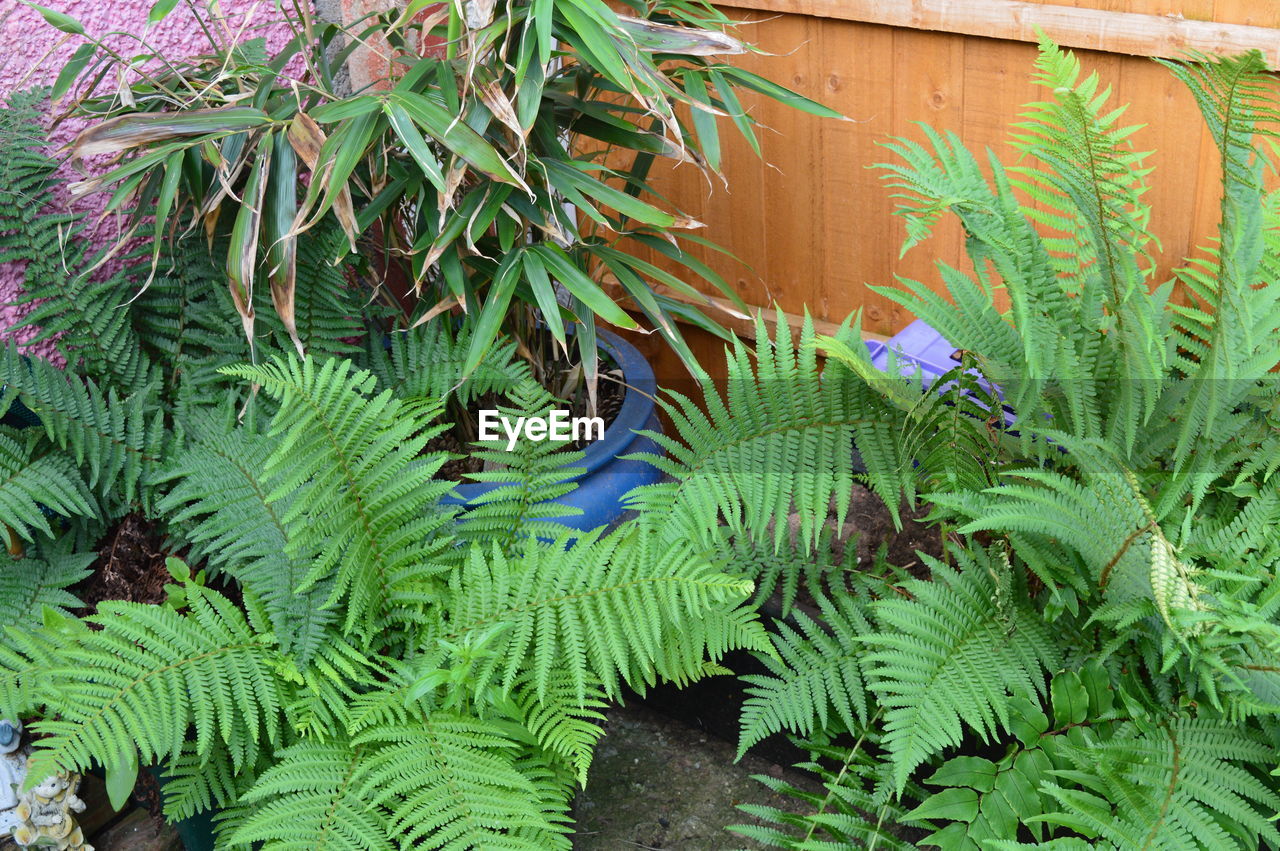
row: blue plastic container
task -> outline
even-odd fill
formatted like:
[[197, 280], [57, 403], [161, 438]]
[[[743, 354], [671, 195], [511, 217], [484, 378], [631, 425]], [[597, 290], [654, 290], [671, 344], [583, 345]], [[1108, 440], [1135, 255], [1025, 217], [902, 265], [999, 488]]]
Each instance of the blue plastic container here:
[[[567, 514], [556, 520], [567, 527], [583, 531], [610, 524], [619, 519], [625, 510], [622, 497], [637, 486], [655, 484], [662, 477], [658, 468], [643, 460], [618, 457], [622, 455], [642, 454], [663, 455], [663, 450], [650, 438], [637, 434], [641, 430], [662, 432], [654, 400], [657, 390], [656, 381], [651, 365], [637, 349], [619, 336], [599, 329], [597, 335], [600, 348], [607, 352], [621, 370], [626, 389], [618, 414], [606, 430], [602, 439], [587, 445], [582, 460], [571, 466], [582, 470], [576, 475], [566, 475], [565, 481], [574, 481], [578, 487], [554, 502], [582, 510], [580, 515]], [[448, 504], [464, 504], [504, 484], [495, 482], [474, 482], [459, 484], [455, 489], [456, 497], [445, 498]]]

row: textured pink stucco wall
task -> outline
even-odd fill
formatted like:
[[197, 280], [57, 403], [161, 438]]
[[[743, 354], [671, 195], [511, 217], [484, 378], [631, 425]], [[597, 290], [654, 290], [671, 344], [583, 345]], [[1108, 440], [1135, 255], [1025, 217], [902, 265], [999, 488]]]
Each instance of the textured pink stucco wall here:
[[[180, 58], [208, 52], [210, 45], [187, 3], [181, 1], [168, 17], [148, 30], [146, 26], [147, 15], [155, 0], [41, 0], [41, 4], [77, 18], [84, 26], [87, 33], [99, 38], [115, 32], [106, 42], [126, 56], [142, 52], [130, 35], [145, 35], [148, 42], [166, 56]], [[14, 90], [39, 85], [51, 85], [68, 57], [84, 41], [80, 37], [67, 35], [49, 26], [36, 11], [14, 0], [0, 0], [0, 98], [6, 99]], [[269, 51], [275, 51], [291, 38], [288, 28], [279, 23], [279, 14], [270, 0], [220, 0], [222, 18], [212, 23], [216, 33], [226, 36], [243, 38], [266, 37]], [[20, 270], [0, 265], [0, 302], [11, 302], [22, 280]], [[58, 127], [51, 138], [54, 149], [66, 141], [84, 125], [68, 121]], [[20, 316], [16, 306], [0, 306], [0, 336]], [[90, 211], [101, 210], [102, 196], [80, 200], [75, 208]], [[114, 223], [108, 218], [96, 228], [96, 239], [105, 240], [112, 236]], [[206, 0], [195, 0], [195, 5], [204, 8]]]

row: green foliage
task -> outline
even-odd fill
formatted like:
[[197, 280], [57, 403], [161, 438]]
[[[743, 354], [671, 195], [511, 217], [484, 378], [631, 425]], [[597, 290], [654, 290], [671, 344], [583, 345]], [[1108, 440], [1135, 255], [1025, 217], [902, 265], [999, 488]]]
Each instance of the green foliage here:
[[89, 572], [87, 568], [94, 558], [91, 554], [67, 554], [50, 547], [50, 553], [19, 559], [5, 565], [0, 573], [0, 622], [15, 626], [35, 626], [41, 622], [45, 606], [65, 616], [70, 609], [82, 608], [82, 602], [66, 589], [84, 578]]
[[850, 731], [868, 723], [868, 692], [860, 638], [874, 631], [865, 599], [856, 594], [822, 595], [819, 599], [823, 618], [819, 622], [800, 611], [794, 612], [795, 627], [784, 621], [776, 624], [777, 633], [772, 636], [774, 655], [760, 657], [770, 672], [766, 675], [745, 675], [741, 678], [749, 685], [742, 713], [739, 755], [766, 737], [784, 730], [800, 735], [809, 735], [827, 728], [831, 720], [837, 719]]
[[[217, 847], [516, 849], [567, 848], [574, 785], [585, 783], [608, 698], [667, 679], [683, 683], [719, 670], [716, 661], [735, 648], [768, 646], [747, 600], [753, 587], [687, 547], [674, 547], [633, 523], [613, 532], [567, 533], [548, 500], [573, 490], [565, 466], [582, 456], [533, 443], [511, 454], [477, 444], [475, 455], [501, 468], [474, 477], [502, 484], [465, 509], [448, 501], [455, 483], [436, 478], [448, 457], [431, 443], [460, 403], [500, 392], [513, 415], [536, 415], [555, 405], [508, 343], [491, 349], [464, 383], [474, 333], [439, 322], [402, 331], [386, 326], [387, 313], [347, 285], [346, 270], [329, 264], [340, 230], [321, 224], [299, 236], [291, 321], [271, 314], [261, 288], [249, 298], [262, 317], [250, 342], [226, 319], [236, 298], [198, 239], [138, 252], [156, 263], [144, 292], [125, 303], [121, 284], [133, 273], [38, 280], [44, 266], [29, 264], [28, 285], [48, 300], [27, 322], [41, 334], [60, 337], [68, 370], [5, 350], [3, 405], [23, 403], [39, 423], [23, 431], [0, 426], [0, 512], [14, 556], [0, 570], [0, 607], [8, 627], [0, 651], [0, 715], [27, 719], [39, 735], [34, 773], [102, 767], [118, 781], [141, 763], [163, 767], [165, 812], [174, 819], [217, 808]], [[163, 604], [102, 601], [92, 617], [74, 618], [81, 604], [67, 589], [85, 576], [104, 532], [136, 512], [164, 534], [173, 581]], [[31, 152], [33, 110], [0, 112], [0, 145], [14, 144], [12, 181], [51, 200], [13, 218], [37, 236], [80, 226], [54, 214], [52, 164]], [[215, 246], [238, 237], [213, 231]]]
[[1044, 623], [1021, 600], [999, 555], [976, 550], [956, 554], [962, 569], [956, 571], [930, 558], [931, 581], [912, 581], [903, 585], [908, 597], [886, 597], [874, 607], [879, 630], [860, 639], [872, 648], [866, 659], [870, 687], [884, 711], [883, 745], [889, 753], [895, 786], [900, 792], [912, 770], [932, 755], [962, 743], [965, 727], [985, 741], [1009, 725], [1008, 706], [1016, 698], [1034, 699], [1043, 692], [1044, 672], [1060, 665], [1060, 653]]
[[35, 541], [35, 532], [47, 537], [54, 534], [46, 512], [91, 515], [95, 510], [90, 492], [73, 463], [63, 456], [43, 454], [39, 451], [38, 440], [16, 436], [11, 433], [0, 436], [0, 509], [7, 529], [28, 541]]
[[449, 483], [432, 480], [445, 459], [441, 453], [419, 457], [430, 438], [441, 430], [426, 427], [438, 410], [431, 403], [403, 402], [385, 390], [373, 397], [374, 377], [342, 359], [300, 361], [292, 356], [259, 367], [234, 367], [228, 372], [259, 384], [264, 392], [279, 399], [280, 408], [267, 435], [275, 441], [264, 468], [270, 489], [267, 500], [295, 495], [279, 519], [290, 529], [284, 555], [310, 563], [308, 573], [295, 587], [304, 592], [329, 576], [333, 581], [326, 605], [342, 602], [346, 613], [341, 626], [344, 633], [383, 628], [379, 618], [400, 607], [412, 611], [428, 602], [432, 576], [443, 572], [450, 512], [431, 509], [451, 488]]
[[45, 699], [57, 706], [57, 716], [38, 721], [34, 729], [45, 736], [33, 761], [32, 774], [43, 777], [55, 770], [84, 770], [96, 763], [117, 765], [132, 753], [139, 753], [144, 761], [180, 755], [189, 725], [194, 725], [196, 754], [207, 754], [217, 737], [229, 748], [235, 765], [254, 764], [260, 747], [278, 740], [282, 699], [276, 668], [280, 658], [267, 633], [260, 633], [230, 601], [217, 593], [189, 583], [186, 590], [191, 613], [183, 615], [159, 606], [104, 601], [87, 621], [101, 629], [68, 631], [59, 650], [60, 664], [48, 673]]
[[292, 504], [291, 494], [273, 502], [267, 499], [269, 488], [265, 472], [274, 444], [266, 437], [246, 429], [233, 434], [226, 425], [212, 418], [193, 421], [191, 431], [195, 437], [171, 462], [165, 473], [176, 483], [157, 507], [179, 529], [191, 523], [186, 539], [209, 565], [230, 574], [247, 591], [257, 596], [266, 610], [281, 648], [305, 665], [316, 651], [337, 615], [333, 609], [323, 607], [332, 590], [332, 578], [312, 584], [305, 592], [299, 590], [310, 571], [310, 562], [287, 551], [290, 536], [284, 516]]
[[[1280, 787], [1275, 777], [1280, 633], [1276, 396], [1280, 322], [1279, 201], [1262, 188], [1267, 158], [1255, 143], [1280, 117], [1280, 90], [1258, 54], [1168, 65], [1191, 88], [1222, 154], [1222, 212], [1217, 239], [1175, 274], [1191, 304], [1173, 303], [1174, 281], [1158, 282], [1145, 192], [1151, 173], [1104, 85], [1070, 54], [1044, 42], [1035, 79], [1049, 94], [1014, 125], [1017, 168], [972, 155], [957, 136], [924, 128], [924, 143], [900, 139], [888, 144], [898, 161], [883, 167], [907, 224], [906, 250], [924, 241], [944, 213], [961, 219], [969, 263], [965, 269], [938, 264], [945, 295], [915, 280], [881, 292], [936, 328], [959, 350], [959, 365], [928, 388], [891, 356], [885, 373], [874, 367], [851, 322], [831, 337], [760, 339], [754, 361], [742, 348], [729, 355], [726, 391], [706, 386], [706, 415], [674, 396], [668, 407], [682, 440], [664, 466], [672, 480], [634, 498], [651, 526], [782, 593], [786, 619], [776, 623], [765, 673], [747, 676], [741, 747], [782, 732], [800, 737], [826, 790], [816, 795], [768, 778], [767, 787], [795, 799], [797, 812], [745, 805], [764, 824], [733, 829], [774, 848], [937, 846], [941, 848], [1273, 848]], [[852, 442], [866, 463], [863, 480], [895, 511], [902, 500], [927, 502], [947, 544], [943, 561], [919, 553], [914, 569], [835, 577], [830, 553], [794, 557], [827, 546], [822, 533], [846, 520]], [[829, 356], [820, 373], [812, 350]]]
[[617, 697], [622, 682], [641, 690], [660, 678], [680, 681], [700, 674], [702, 658], [716, 659], [731, 647], [764, 647], [764, 637], [750, 610], [735, 607], [752, 591], [749, 583], [720, 573], [685, 550], [668, 547], [655, 536], [634, 528], [602, 537], [588, 533], [566, 549], [567, 532], [549, 544], [527, 541], [517, 560], [509, 560], [497, 549], [472, 548], [464, 568], [456, 576], [443, 635], [436, 640], [479, 650], [464, 680], [479, 693], [494, 685], [508, 691], [523, 671], [529, 671], [531, 686], [541, 697], [558, 677], [568, 677], [581, 703], [598, 683], [609, 697]]
[[[464, 540], [499, 543], [508, 553], [529, 535], [554, 540], [563, 530], [561, 523], [579, 511], [551, 501], [570, 493], [574, 488], [572, 477], [581, 474], [582, 468], [573, 466], [584, 457], [582, 452], [565, 451], [563, 444], [556, 441], [521, 441], [510, 451], [506, 451], [506, 439], [500, 436], [492, 441], [476, 441], [472, 456], [490, 464], [494, 469], [468, 474], [476, 482], [493, 484], [491, 488], [469, 500], [467, 512], [459, 519], [458, 534]], [[507, 396], [513, 404], [496, 409], [504, 416], [545, 415], [556, 406], [556, 400], [531, 378], [521, 376], [507, 386]]]
[[[92, 124], [69, 145], [73, 158], [119, 153], [111, 168], [85, 182], [84, 190], [112, 190], [109, 210], [137, 197], [155, 201], [154, 232], [157, 239], [188, 214], [231, 222], [228, 241], [219, 248], [236, 310], [250, 339], [260, 315], [254, 300], [269, 287], [275, 315], [301, 347], [306, 318], [296, 303], [308, 267], [298, 234], [322, 222], [338, 223], [345, 238], [329, 247], [329, 260], [362, 247], [370, 254], [368, 267], [411, 282], [425, 312], [460, 306], [474, 319], [462, 371], [470, 374], [503, 331], [532, 339], [541, 319], [546, 337], [567, 348], [569, 320], [584, 328], [575, 345], [589, 375], [596, 374], [595, 322], [638, 327], [601, 278], [611, 275], [692, 370], [699, 369], [675, 320], [678, 315], [727, 337], [727, 332], [697, 309], [655, 291], [658, 283], [694, 295], [685, 277], [700, 277], [745, 308], [736, 292], [685, 246], [706, 243], [685, 233], [701, 224], [664, 204], [647, 182], [655, 157], [691, 164], [710, 175], [721, 173], [721, 132], [730, 124], [759, 153], [753, 117], [741, 96], [765, 97], [816, 115], [839, 118], [833, 111], [723, 59], [752, 49], [725, 32], [735, 23], [717, 9], [675, 0], [613, 8], [599, 0], [522, 0], [498, 16], [488, 7], [424, 17], [388, 8], [342, 26], [317, 19], [307, 6], [280, 10], [296, 37], [275, 55], [266, 55], [264, 42], [230, 36], [197, 58], [170, 57], [132, 82], [123, 97], [95, 91], [93, 80], [140, 66], [163, 52], [141, 35], [135, 56], [126, 56], [78, 26], [85, 42], [65, 71], [64, 84], [82, 94], [75, 106]], [[352, 49], [371, 40], [386, 46], [386, 88], [353, 92], [336, 82]], [[645, 245], [681, 268], [678, 276], [635, 255]], [[444, 50], [421, 52], [415, 45], [437, 39]], [[175, 105], [174, 90], [192, 94]]]
[[818, 372], [811, 323], [806, 321], [797, 347], [786, 329], [771, 342], [762, 319], [758, 319], [755, 353], [738, 343], [728, 359], [728, 376], [723, 396], [709, 379], [701, 384], [705, 413], [693, 399], [674, 393], [660, 401], [676, 428], [676, 436], [651, 435], [669, 455], [654, 462], [671, 480], [634, 491], [630, 501], [674, 535], [708, 548], [723, 544], [721, 522], [730, 534], [758, 544], [769, 540], [776, 551], [788, 533], [788, 520], [793, 510], [799, 515], [798, 542], [808, 551], [821, 536], [829, 504], [834, 498], [837, 524], [843, 524], [855, 475], [851, 443], [857, 442], [870, 477], [884, 493], [914, 492], [914, 480], [896, 439], [894, 408], [876, 392], [844, 371]]

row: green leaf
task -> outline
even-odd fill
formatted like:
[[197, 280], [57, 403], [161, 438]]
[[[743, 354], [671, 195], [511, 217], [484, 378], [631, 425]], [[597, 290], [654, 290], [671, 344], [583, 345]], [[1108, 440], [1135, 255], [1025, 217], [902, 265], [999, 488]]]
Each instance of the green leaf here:
[[531, 251], [523, 253], [525, 277], [532, 290], [535, 301], [541, 311], [542, 317], [554, 339], [564, 347], [567, 341], [559, 304], [547, 271], [537, 253]]
[[73, 54], [61, 70], [54, 84], [51, 94], [51, 99], [56, 102], [62, 98], [70, 88], [79, 75], [97, 53], [97, 45], [93, 43], [87, 43], [80, 46]]
[[157, 0], [150, 9], [148, 16], [148, 24], [155, 24], [161, 21], [168, 16], [177, 5], [178, 0]]
[[974, 756], [960, 756], [952, 759], [943, 764], [926, 782], [936, 786], [960, 786], [969, 787], [985, 793], [991, 790], [995, 783], [997, 767], [991, 760]]
[[693, 123], [703, 155], [708, 165], [714, 170], [719, 171], [721, 159], [721, 150], [715, 115], [707, 109], [700, 108], [699, 104], [710, 106], [710, 100], [703, 77], [695, 73], [687, 73], [684, 78], [685, 91], [694, 102], [691, 106], [691, 115]]
[[611, 299], [602, 289], [574, 264], [570, 257], [559, 247], [545, 244], [534, 247], [539, 254], [544, 266], [567, 289], [597, 315], [609, 323], [626, 328], [638, 328], [636, 321]]
[[495, 179], [528, 189], [521, 178], [513, 171], [498, 151], [476, 132], [432, 100], [421, 94], [405, 91], [395, 91], [388, 96], [390, 100], [402, 106], [414, 123], [424, 131], [475, 168]]
[[190, 568], [185, 561], [180, 558], [170, 556], [166, 558], [165, 565], [167, 570], [173, 578], [180, 582], [185, 582], [189, 580], [191, 576]]
[[507, 310], [520, 277], [522, 252], [512, 252], [506, 257], [495, 275], [489, 294], [475, 325], [462, 374], [467, 377], [476, 369], [496, 337], [501, 324], [507, 315]]
[[928, 798], [917, 807], [905, 814], [904, 818], [914, 820], [945, 820], [970, 822], [977, 816], [979, 807], [979, 793], [973, 789], [961, 787], [946, 789]]
[[1041, 736], [1049, 730], [1049, 720], [1046, 714], [1039, 707], [1024, 697], [1012, 699], [1009, 705], [1010, 717], [1008, 726], [1011, 733], [1022, 743], [1024, 747], [1031, 748], [1036, 746]]
[[163, 176], [155, 207], [152, 266], [154, 270], [164, 242], [163, 236], [165, 227], [176, 197], [186, 151], [182, 149], [175, 151], [166, 158]]
[[1051, 695], [1055, 726], [1059, 728], [1082, 723], [1088, 715], [1089, 703], [1089, 696], [1078, 675], [1069, 671], [1057, 674], [1053, 679], [1051, 685]]
[[557, 188], [562, 188], [565, 183], [608, 206], [625, 216], [647, 224], [663, 228], [696, 226], [697, 223], [674, 216], [596, 179], [585, 173], [592, 166], [574, 161], [541, 160], [551, 183], [561, 183]]
[[45, 21], [58, 30], [77, 35], [85, 35], [85, 27], [73, 17], [27, 0], [20, 0], [26, 5], [35, 10], [43, 17]]
[[105, 786], [110, 804], [115, 811], [119, 812], [127, 803], [136, 785], [139, 768], [138, 753], [136, 749], [128, 749], [124, 755], [123, 762], [114, 762], [105, 768]]
[[837, 111], [767, 79], [739, 67], [727, 65], [722, 65], [717, 67], [721, 73], [734, 80], [741, 86], [767, 96], [785, 105], [816, 116], [841, 120], [850, 120]]
[[383, 110], [387, 117], [391, 126], [425, 176], [439, 192], [445, 193], [445, 181], [440, 164], [409, 116], [401, 104], [391, 101], [383, 102]]
[[366, 115], [378, 109], [380, 102], [379, 98], [369, 95], [361, 95], [356, 97], [325, 104], [314, 109], [308, 113], [316, 122], [327, 123], [345, 122]]

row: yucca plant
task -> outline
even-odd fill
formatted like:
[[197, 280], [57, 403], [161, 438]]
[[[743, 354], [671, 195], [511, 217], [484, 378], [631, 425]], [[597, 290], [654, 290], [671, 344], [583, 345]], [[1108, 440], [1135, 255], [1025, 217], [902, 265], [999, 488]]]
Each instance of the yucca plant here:
[[[927, 145], [899, 138], [888, 145], [898, 160], [884, 167], [908, 225], [907, 249], [923, 241], [942, 214], [958, 215], [966, 231], [967, 268], [937, 264], [945, 295], [914, 281], [879, 290], [937, 328], [961, 351], [958, 367], [932, 384], [875, 369], [853, 321], [837, 336], [761, 334], [753, 357], [739, 347], [723, 394], [707, 383], [705, 410], [680, 397], [671, 398], [670, 481], [635, 494], [644, 523], [782, 594], [783, 611], [763, 673], [748, 677], [741, 746], [784, 731], [800, 738], [826, 788], [818, 795], [766, 777], [766, 785], [796, 798], [796, 811], [743, 807], [769, 824], [734, 828], [772, 847], [1113, 848], [1275, 848], [1280, 785], [1271, 772], [1280, 757], [1276, 569], [1280, 562], [1276, 365], [1280, 364], [1280, 276], [1276, 198], [1264, 189], [1265, 148], [1255, 142], [1280, 120], [1280, 91], [1259, 54], [1164, 64], [1192, 90], [1221, 153], [1222, 210], [1217, 237], [1167, 281], [1156, 281], [1144, 194], [1151, 171], [1097, 75], [1084, 75], [1075, 57], [1044, 41], [1035, 76], [1048, 94], [1013, 128], [1018, 167], [971, 155], [958, 137], [924, 128]], [[920, 556], [925, 571], [850, 565], [831, 558], [829, 526], [844, 523], [850, 485], [860, 474], [895, 513], [901, 501], [925, 502], [945, 533], [944, 557]], [[855, 442], [867, 472], [855, 469], [849, 443]]]
[[[703, 300], [686, 277], [700, 277], [743, 306], [717, 274], [684, 249], [699, 223], [646, 199], [649, 167], [658, 156], [718, 174], [721, 163], [719, 127], [726, 120], [758, 150], [753, 120], [740, 102], [742, 92], [762, 94], [815, 114], [836, 117], [831, 110], [719, 58], [751, 49], [724, 32], [733, 22], [707, 5], [679, 0], [626, 4], [625, 15], [601, 0], [524, 0], [511, 4], [410, 4], [359, 22], [349, 31], [315, 19], [304, 4], [288, 5], [283, 14], [296, 36], [277, 56], [266, 56], [259, 40], [227, 41], [212, 28], [208, 55], [147, 64], [138, 83], [104, 94], [96, 84], [120, 66], [138, 64], [91, 38], [67, 65], [59, 90], [76, 92], [75, 111], [96, 121], [69, 146], [73, 157], [116, 154], [114, 167], [83, 182], [79, 190], [112, 189], [109, 208], [140, 199], [139, 213], [153, 216], [156, 235], [173, 227], [181, 210], [195, 213], [192, 224], [234, 219], [225, 267], [235, 305], [251, 335], [255, 281], [268, 276], [276, 312], [293, 328], [297, 234], [333, 215], [347, 236], [346, 251], [376, 234], [380, 257], [404, 271], [421, 303], [416, 320], [458, 308], [470, 315], [475, 329], [466, 365], [470, 372], [502, 329], [529, 338], [542, 331], [567, 352], [571, 324], [589, 377], [595, 375], [595, 321], [632, 329], [637, 323], [622, 307], [623, 293], [696, 371], [675, 318], [726, 333], [699, 309], [658, 293], [657, 284]], [[343, 93], [335, 81], [353, 46], [370, 41], [387, 45], [386, 79], [370, 90]], [[676, 275], [641, 258], [637, 248], [657, 252], [684, 270]], [[83, 28], [64, 16], [45, 14], [53, 25], [83, 36]], [[159, 2], [152, 17], [159, 22], [175, 4]], [[606, 277], [621, 290], [605, 290]]]

